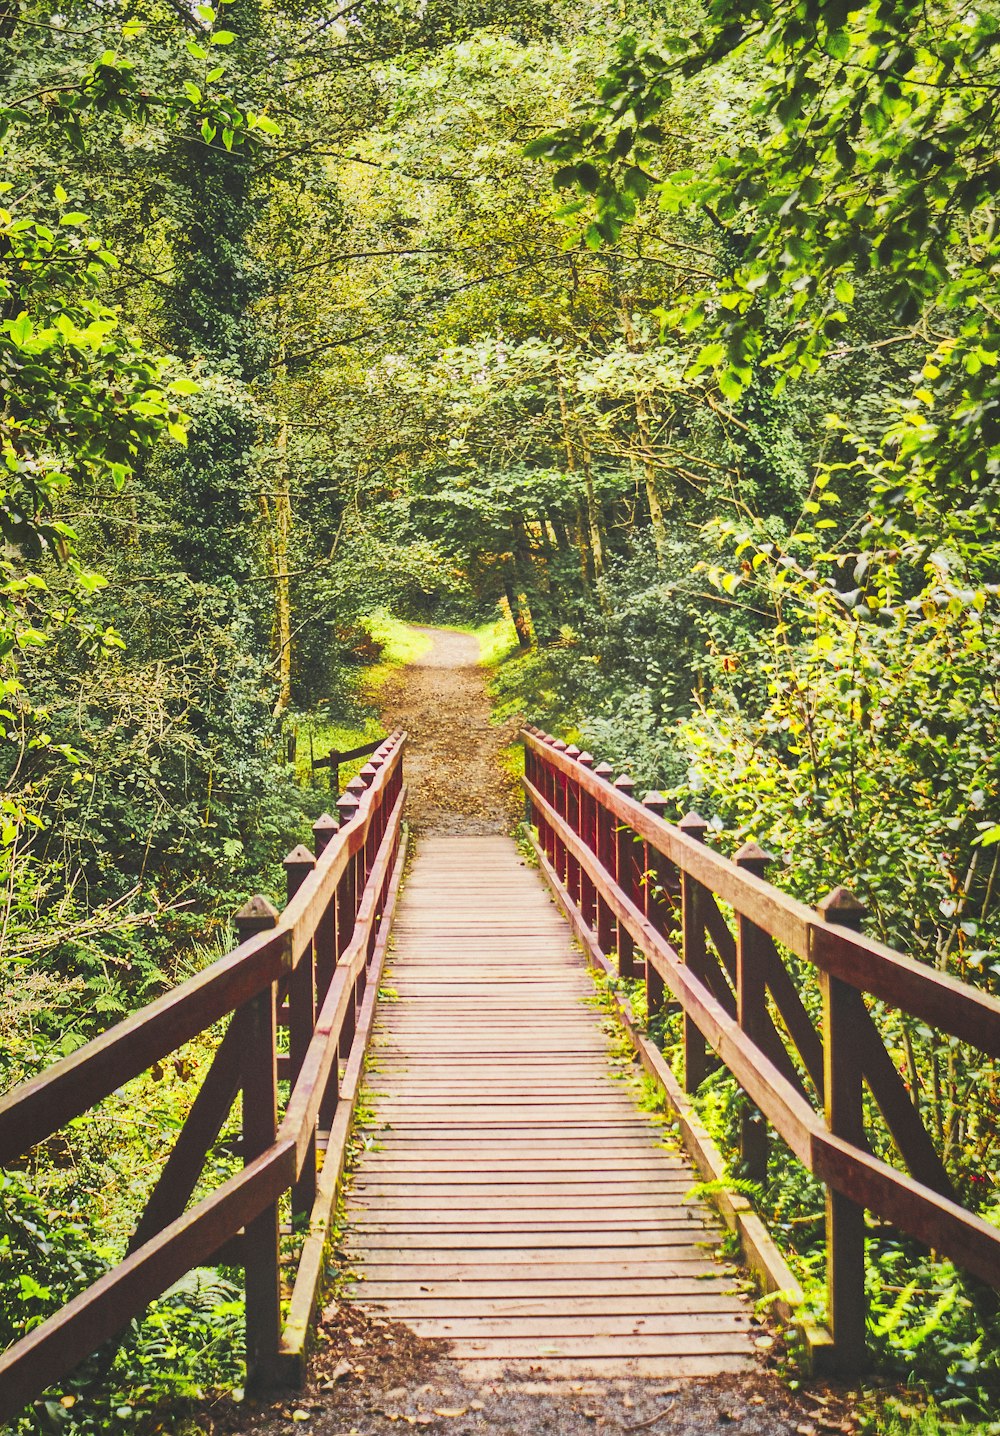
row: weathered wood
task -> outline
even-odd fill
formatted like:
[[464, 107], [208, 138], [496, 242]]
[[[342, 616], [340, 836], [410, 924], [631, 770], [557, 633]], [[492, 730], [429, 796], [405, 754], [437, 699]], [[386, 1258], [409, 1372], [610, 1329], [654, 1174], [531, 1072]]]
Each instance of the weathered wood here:
[[[681, 872], [682, 943], [681, 954], [683, 962], [696, 982], [703, 985], [708, 977], [708, 956], [705, 939], [706, 905], [707, 892], [703, 885], [685, 869]], [[689, 1093], [695, 1092], [709, 1071], [708, 1043], [694, 1015], [686, 1010], [683, 1021], [684, 1069], [684, 1088]], [[680, 829], [688, 839], [700, 843], [704, 842], [708, 824], [696, 813], [690, 811], [681, 822]]]
[[[298, 1080], [314, 1031], [316, 1020], [315, 940], [307, 943], [291, 975], [289, 991], [289, 1053], [288, 1076], [293, 1088]], [[316, 1142], [314, 1126], [310, 1134], [299, 1177], [292, 1191], [292, 1219], [308, 1214], [315, 1199], [316, 1171]], [[284, 859], [288, 903], [292, 900], [316, 867], [316, 858], [301, 844]]]
[[[479, 1292], [479, 1310], [466, 1314], [489, 1342], [493, 1299], [514, 1274], [536, 1290], [568, 1276], [570, 1290], [600, 1290], [626, 1302], [635, 1289], [658, 1294], [682, 1336], [707, 1335], [691, 1295], [694, 1275], [697, 1294], [716, 1292], [710, 1317], [749, 1354], [740, 1302], [711, 1285], [714, 1269], [700, 1244], [714, 1237], [700, 1205], [687, 1200], [693, 1176], [684, 1163], [658, 1146], [659, 1129], [637, 1110], [628, 1089], [609, 1079], [607, 1044], [596, 1012], [581, 1001], [594, 991], [564, 923], [556, 922], [536, 874], [520, 864], [510, 840], [423, 838], [394, 925], [396, 949], [390, 980], [399, 997], [378, 1016], [375, 1071], [369, 1082], [377, 1150], [364, 1154], [348, 1196], [344, 1259], [365, 1278], [354, 1294], [366, 1304], [375, 1291], [387, 1315], [398, 1315], [395, 1297], [460, 1278], [462, 1293]], [[560, 1333], [560, 1310], [549, 1307], [524, 1332], [538, 1361]], [[566, 850], [572, 828], [561, 818], [557, 830], [538, 789], [532, 807]], [[530, 935], [539, 933], [511, 984], [512, 934]], [[611, 1340], [622, 1326], [621, 1310], [590, 1323], [596, 1340]], [[441, 904], [451, 913], [450, 929], [462, 940], [449, 946], [438, 943]], [[629, 1351], [623, 1343], [618, 1373], [628, 1370]], [[580, 1355], [568, 1359], [568, 1370], [584, 1369]]]
[[[762, 1047], [773, 1029], [766, 1003], [769, 962], [772, 949], [768, 935], [740, 914], [737, 919], [735, 950], [735, 970], [738, 1023], [750, 1042]], [[755, 1107], [741, 1115], [741, 1156], [747, 1178], [760, 1183], [766, 1182], [768, 1155], [768, 1131], [762, 1115]], [[763, 878], [771, 856], [756, 844], [747, 843], [733, 856], [736, 865]]]

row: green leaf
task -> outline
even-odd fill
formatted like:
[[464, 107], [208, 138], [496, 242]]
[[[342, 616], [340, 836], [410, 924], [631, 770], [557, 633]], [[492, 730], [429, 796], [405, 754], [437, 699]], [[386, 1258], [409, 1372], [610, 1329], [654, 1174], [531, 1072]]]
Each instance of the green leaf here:
[[234, 42], [237, 38], [236, 32], [222, 30], [214, 32], [211, 38], [212, 45], [228, 45]]

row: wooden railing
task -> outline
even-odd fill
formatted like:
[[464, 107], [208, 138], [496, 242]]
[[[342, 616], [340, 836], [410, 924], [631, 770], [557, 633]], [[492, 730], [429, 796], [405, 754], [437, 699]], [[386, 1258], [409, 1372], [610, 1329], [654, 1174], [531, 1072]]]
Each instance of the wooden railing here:
[[[146, 1306], [194, 1266], [221, 1262], [245, 1268], [248, 1379], [259, 1382], [294, 1379], [301, 1373], [309, 1326], [320, 1291], [324, 1257], [403, 859], [403, 733], [383, 742], [339, 800], [339, 821], [326, 815], [314, 825], [317, 856], [299, 846], [286, 859], [288, 904], [280, 915], [264, 897], [253, 898], [237, 915], [238, 948], [8, 1095], [0, 1104], [0, 1167], [7, 1166], [150, 1067], [228, 1016], [228, 1026], [121, 1262], [0, 1356], [0, 1424], [143, 1312]], [[206, 1161], [242, 1092], [242, 1170], [188, 1209]], [[291, 1189], [291, 1219], [303, 1218], [306, 1228], [283, 1324], [279, 1200]], [[279, 1055], [277, 1028], [288, 1026], [288, 1052]], [[288, 1095], [281, 1112], [280, 1081], [288, 1081]]]
[[[530, 727], [522, 732], [526, 755], [524, 787], [539, 860], [592, 959], [623, 977], [644, 977], [649, 1014], [662, 1008], [665, 988], [682, 1013], [685, 1091], [694, 1092], [707, 1073], [710, 1049], [725, 1063], [751, 1101], [805, 1167], [826, 1185], [828, 1319], [833, 1339], [827, 1365], [851, 1372], [865, 1360], [865, 1208], [1000, 1289], [1000, 1231], [963, 1206], [864, 999], [863, 993], [995, 1058], [1000, 1056], [1000, 1001], [861, 935], [862, 906], [838, 887], [814, 911], [766, 882], [767, 853], [748, 843], [730, 860], [706, 846], [707, 823], [692, 813], [674, 827], [663, 820], [664, 801], [653, 792], [640, 803], [632, 797], [632, 781], [572, 746]], [[864, 1127], [863, 1084], [867, 1085], [909, 1175], [872, 1154]], [[744, 1122], [743, 1158], [750, 1176], [762, 1177], [766, 1168], [767, 1126], [759, 1119]], [[780, 950], [799, 957], [815, 974], [821, 994], [821, 1021], [816, 1024]], [[718, 903], [735, 915], [731, 927]]]

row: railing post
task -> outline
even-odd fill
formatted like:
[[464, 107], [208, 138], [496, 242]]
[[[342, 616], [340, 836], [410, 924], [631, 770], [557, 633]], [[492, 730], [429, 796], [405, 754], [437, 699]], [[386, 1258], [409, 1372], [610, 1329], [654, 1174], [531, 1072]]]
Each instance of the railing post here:
[[[615, 832], [615, 874], [618, 885], [628, 897], [635, 901], [637, 897], [636, 866], [634, 850], [635, 844], [632, 831], [627, 825], [617, 824]], [[634, 942], [622, 921], [617, 922], [617, 951], [619, 976], [625, 978], [634, 977]], [[620, 775], [612, 785], [625, 796], [631, 796], [634, 788], [634, 781], [627, 775]]]
[[[337, 957], [337, 902], [334, 894], [318, 924], [314, 943], [316, 972], [317, 1005], [322, 1006], [334, 974]], [[339, 1076], [338, 1063], [335, 1058], [320, 1109], [319, 1126], [321, 1132], [328, 1132], [331, 1127], [339, 1095]], [[325, 812], [317, 819], [312, 828], [317, 856], [322, 854], [339, 831], [339, 822]]]
[[[686, 872], [682, 870], [681, 881], [682, 913], [682, 959], [697, 979], [704, 984], [706, 978], [707, 958], [705, 931], [704, 888]], [[685, 1014], [683, 1022], [684, 1060], [684, 1087], [688, 1093], [695, 1092], [709, 1071], [709, 1054], [704, 1038], [694, 1021]], [[699, 842], [704, 842], [709, 824], [696, 812], [690, 811], [677, 825], [687, 837]]]
[[[552, 771], [553, 783], [552, 803], [558, 815], [565, 820], [567, 815], [567, 780], [560, 770], [554, 767]], [[565, 886], [567, 873], [567, 850], [564, 842], [558, 833], [554, 831], [553, 838], [554, 855], [553, 860], [555, 869], [561, 883]], [[562, 739], [555, 739], [552, 745], [554, 751], [564, 753], [568, 746]]]
[[[736, 978], [737, 1018], [741, 1029], [759, 1049], [764, 1044], [764, 1026], [769, 1020], [766, 1004], [766, 980], [771, 941], [766, 933], [742, 915], [737, 915], [736, 954]], [[741, 1120], [740, 1144], [742, 1163], [746, 1178], [762, 1184], [767, 1176], [769, 1137], [766, 1121], [758, 1109], [747, 1101]], [[754, 842], [746, 842], [734, 856], [735, 865], [763, 879], [773, 857]]]
[[[289, 1083], [292, 1090], [298, 1078], [316, 1025], [315, 944], [310, 940], [292, 973], [289, 988]], [[298, 1181], [292, 1189], [292, 1217], [310, 1214], [315, 1200], [317, 1167], [316, 1156], [316, 1134], [313, 1130]], [[316, 859], [304, 845], [298, 845], [284, 860], [288, 901], [292, 899], [315, 867]]]
[[[601, 801], [597, 799], [596, 831], [597, 841], [597, 854], [599, 861], [613, 881], [615, 876], [615, 847], [613, 815]], [[615, 942], [615, 921], [609, 906], [598, 893], [597, 904], [597, 943], [601, 952], [609, 957]], [[610, 784], [613, 768], [608, 763], [601, 763], [594, 768], [595, 775]]]
[[[670, 911], [670, 906], [656, 890], [657, 886], [663, 889], [665, 877], [664, 866], [666, 861], [651, 843], [645, 842], [643, 852], [645, 899], [645, 914], [657, 930], [666, 937]], [[663, 979], [647, 955], [645, 963], [647, 1018], [651, 1019], [662, 1010], [664, 991]], [[661, 792], [651, 791], [643, 798], [643, 805], [662, 821], [667, 805], [665, 798]]]
[[[373, 867], [380, 840], [379, 827], [380, 814], [379, 808], [370, 808], [369, 827], [365, 845], [365, 857], [364, 861], [366, 881]], [[370, 761], [362, 767], [358, 775], [359, 780], [364, 783], [366, 789], [371, 789], [377, 774], [377, 770]], [[374, 803], [375, 799], [374, 795], [370, 802]]]
[[[567, 777], [565, 795], [565, 815], [567, 823], [573, 833], [579, 836], [580, 830], [580, 789], [577, 777], [573, 774]], [[578, 860], [567, 846], [566, 867], [566, 887], [572, 902], [578, 906], [580, 895], [580, 866]], [[581, 751], [575, 744], [566, 748], [566, 756], [574, 760], [574, 768]]]
[[[556, 782], [554, 769], [547, 755], [540, 757], [540, 790], [550, 806], [555, 807]], [[543, 848], [551, 865], [555, 867], [556, 836], [553, 825], [546, 821], [543, 839]], [[554, 742], [550, 735], [542, 734], [542, 741], [550, 748]]]
[[[349, 858], [337, 889], [337, 959], [338, 963], [350, 943], [355, 930], [358, 901], [358, 889], [357, 882], [359, 853]], [[354, 1039], [356, 1015], [353, 996], [340, 1031], [339, 1054], [343, 1060], [348, 1057]], [[341, 830], [356, 820], [360, 803], [354, 792], [347, 791], [339, 798], [338, 807]]]
[[[281, 1331], [278, 1205], [274, 1203], [246, 1225], [243, 1240], [247, 1382], [249, 1386], [267, 1386], [275, 1380]], [[245, 1167], [274, 1144], [277, 1131], [277, 1069], [275, 988], [273, 983], [246, 1004], [239, 1014], [244, 1025], [242, 1061], [242, 1154]], [[234, 917], [239, 942], [275, 926], [279, 914], [265, 897], [258, 895], [245, 904]]]
[[[826, 1197], [827, 1278], [828, 1318], [834, 1342], [834, 1359], [839, 1373], [853, 1375], [866, 1367], [865, 1208], [828, 1187]], [[866, 1146], [863, 1121], [861, 1036], [864, 1005], [860, 991], [822, 970], [819, 975], [823, 1004], [824, 1091], [826, 1121], [831, 1133], [862, 1148]], [[822, 919], [860, 932], [867, 909], [845, 888], [837, 887], [817, 906]]]
[[[581, 786], [578, 788], [579, 810], [579, 822], [577, 831], [589, 852], [596, 853], [597, 840], [596, 831], [597, 806], [595, 798]], [[586, 927], [593, 931], [596, 915], [596, 889], [592, 880], [585, 871], [580, 870], [580, 887], [579, 905]], [[577, 761], [581, 768], [593, 770], [594, 758], [588, 751], [580, 754]]]

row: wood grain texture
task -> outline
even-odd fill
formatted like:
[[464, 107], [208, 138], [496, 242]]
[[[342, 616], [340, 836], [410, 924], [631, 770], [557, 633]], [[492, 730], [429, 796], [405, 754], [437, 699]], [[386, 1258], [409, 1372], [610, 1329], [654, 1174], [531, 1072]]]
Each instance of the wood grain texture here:
[[366, 1102], [374, 1113], [370, 1141], [348, 1197], [344, 1248], [355, 1298], [425, 1335], [449, 1340], [451, 1355], [483, 1378], [508, 1368], [563, 1377], [709, 1376], [750, 1366], [753, 1348], [747, 1307], [712, 1252], [719, 1234], [704, 1206], [686, 1197], [696, 1179], [688, 1164], [663, 1147], [663, 1128], [639, 1110], [608, 1045], [607, 1018], [594, 1004], [594, 985], [536, 871], [523, 864], [513, 843], [503, 837], [423, 837], [404, 888], [395, 925], [395, 954], [385, 981], [388, 999], [380, 1004]]

